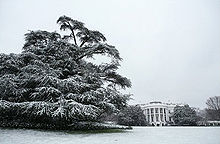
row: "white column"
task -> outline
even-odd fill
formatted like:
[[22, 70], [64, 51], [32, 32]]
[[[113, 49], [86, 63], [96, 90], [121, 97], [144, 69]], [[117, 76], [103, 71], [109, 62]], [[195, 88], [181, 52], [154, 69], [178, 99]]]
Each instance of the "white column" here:
[[166, 110], [166, 117], [167, 121], [169, 121], [168, 112], [168, 110]]
[[145, 109], [145, 113], [146, 119], [149, 123], [148, 118], [147, 109]]
[[154, 122], [156, 122], [156, 112], [154, 107]]
[[151, 108], [149, 108], [149, 118], [150, 116], [149, 120], [150, 124], [152, 122], [151, 117]]
[[163, 115], [162, 113], [163, 118], [163, 122], [165, 122], [165, 113], [164, 112], [165, 108], [163, 108], [162, 111]]

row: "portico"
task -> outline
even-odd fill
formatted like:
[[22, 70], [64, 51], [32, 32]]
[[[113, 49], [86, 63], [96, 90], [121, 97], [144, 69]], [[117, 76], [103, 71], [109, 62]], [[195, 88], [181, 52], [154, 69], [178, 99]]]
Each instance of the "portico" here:
[[146, 117], [147, 122], [151, 125], [156, 126], [164, 126], [168, 124], [168, 123], [172, 123], [173, 121], [171, 117], [171, 113], [173, 112], [173, 108], [177, 105], [173, 104], [169, 104], [160, 102], [151, 102], [147, 104], [140, 105], [143, 110]]
[[167, 111], [164, 107], [160, 107], [154, 108], [156, 107], [150, 107], [152, 108], [148, 108], [143, 111], [145, 111], [145, 115], [147, 119], [147, 121], [151, 124], [156, 126], [157, 125], [165, 125], [166, 123], [166, 122], [168, 115], [167, 116]]

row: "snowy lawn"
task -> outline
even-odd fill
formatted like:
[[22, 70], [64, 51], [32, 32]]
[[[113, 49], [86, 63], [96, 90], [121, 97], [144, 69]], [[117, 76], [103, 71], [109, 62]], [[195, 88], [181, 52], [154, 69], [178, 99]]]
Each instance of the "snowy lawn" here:
[[98, 131], [76, 132], [54, 131], [31, 130], [17, 129], [4, 129], [0, 128], [0, 144], [60, 144], [220, 144], [220, 127], [134, 127], [133, 130], [118, 130]]

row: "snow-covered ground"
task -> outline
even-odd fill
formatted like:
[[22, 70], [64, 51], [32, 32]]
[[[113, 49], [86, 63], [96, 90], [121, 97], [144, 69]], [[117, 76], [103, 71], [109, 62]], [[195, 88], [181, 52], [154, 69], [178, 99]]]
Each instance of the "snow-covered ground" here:
[[134, 130], [126, 130], [125, 132], [119, 133], [73, 133], [73, 134], [66, 132], [58, 132], [35, 130], [11, 129], [0, 129], [0, 144], [220, 144], [220, 127], [134, 127]]

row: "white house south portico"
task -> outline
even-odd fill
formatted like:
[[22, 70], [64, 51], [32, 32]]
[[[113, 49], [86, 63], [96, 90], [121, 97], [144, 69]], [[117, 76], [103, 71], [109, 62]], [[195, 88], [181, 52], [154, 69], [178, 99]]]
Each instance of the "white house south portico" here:
[[144, 112], [144, 114], [146, 117], [147, 122], [151, 125], [156, 126], [164, 126], [170, 123], [173, 123], [173, 121], [171, 117], [172, 111], [173, 113], [174, 108], [177, 104], [162, 103], [162, 102], [161, 102], [156, 101], [145, 104], [142, 104], [140, 105]]

